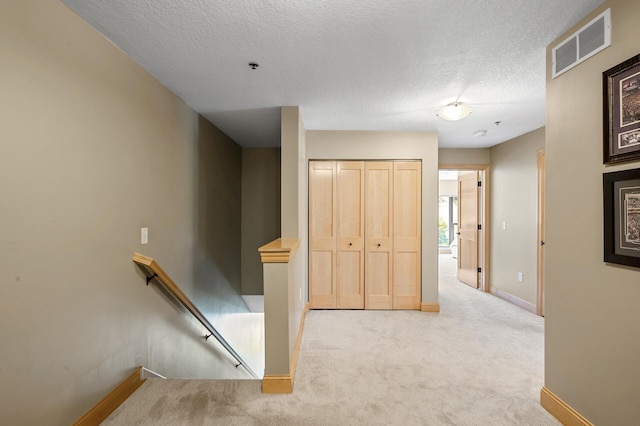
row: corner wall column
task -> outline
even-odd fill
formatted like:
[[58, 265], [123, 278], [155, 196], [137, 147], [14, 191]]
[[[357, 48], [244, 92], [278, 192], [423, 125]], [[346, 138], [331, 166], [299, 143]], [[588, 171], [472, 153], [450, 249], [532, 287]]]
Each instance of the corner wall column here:
[[301, 258], [296, 253], [300, 244], [300, 240], [296, 238], [282, 238], [273, 241], [259, 248], [264, 270], [264, 289], [265, 353], [265, 372], [262, 384], [262, 393], [293, 393], [293, 382], [305, 315], [306, 307], [297, 324], [294, 307], [297, 296], [296, 291], [300, 284], [296, 282], [297, 263]]

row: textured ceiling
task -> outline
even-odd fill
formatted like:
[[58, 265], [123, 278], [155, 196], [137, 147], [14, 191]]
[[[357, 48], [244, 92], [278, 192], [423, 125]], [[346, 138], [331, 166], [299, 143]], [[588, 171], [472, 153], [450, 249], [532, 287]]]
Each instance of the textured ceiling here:
[[[441, 147], [489, 147], [545, 125], [545, 47], [600, 4], [602, 0], [294, 0], [62, 0], [186, 102], [244, 147], [279, 146], [280, 105], [299, 105], [307, 130], [437, 130]], [[461, 122], [447, 122], [435, 116], [438, 107], [456, 100], [472, 105], [474, 112]], [[488, 130], [486, 137], [472, 136], [476, 130]], [[251, 71], [248, 62], [258, 62], [259, 68]]]

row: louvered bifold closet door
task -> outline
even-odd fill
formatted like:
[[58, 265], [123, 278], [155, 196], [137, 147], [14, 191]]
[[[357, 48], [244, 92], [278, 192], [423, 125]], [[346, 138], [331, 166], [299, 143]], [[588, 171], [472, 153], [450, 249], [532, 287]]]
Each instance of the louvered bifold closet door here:
[[364, 309], [364, 161], [345, 161], [337, 163], [337, 230], [338, 234], [337, 241], [337, 309]]
[[365, 278], [365, 309], [392, 309], [393, 303], [393, 263], [392, 259], [393, 243], [393, 162], [366, 162], [365, 171]]
[[336, 277], [336, 238], [337, 234], [336, 219], [337, 184], [336, 177], [336, 161], [312, 161], [309, 168], [309, 304], [312, 309], [323, 309], [336, 308], [337, 304]]
[[393, 309], [420, 309], [421, 297], [421, 162], [417, 161], [409, 162], [394, 162], [394, 169], [393, 244]]

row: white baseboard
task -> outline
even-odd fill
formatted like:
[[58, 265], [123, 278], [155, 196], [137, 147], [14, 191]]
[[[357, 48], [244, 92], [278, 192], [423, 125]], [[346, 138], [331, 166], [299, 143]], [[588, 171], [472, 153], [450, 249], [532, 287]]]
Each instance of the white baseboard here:
[[144, 367], [142, 367], [141, 370], [141, 377], [142, 379], [146, 379], [153, 378], [165, 379], [167, 378], [159, 374]]

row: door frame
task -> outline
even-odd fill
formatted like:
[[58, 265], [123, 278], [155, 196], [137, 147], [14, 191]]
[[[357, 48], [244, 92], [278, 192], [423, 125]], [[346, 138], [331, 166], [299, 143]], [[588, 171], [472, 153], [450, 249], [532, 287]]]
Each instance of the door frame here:
[[480, 212], [482, 216], [481, 225], [482, 225], [481, 240], [478, 249], [480, 259], [478, 263], [481, 269], [479, 280], [479, 290], [489, 293], [491, 288], [490, 283], [490, 218], [490, 164], [439, 164], [437, 169], [445, 170], [478, 171], [482, 184], [480, 192], [480, 199], [481, 203]]
[[545, 252], [544, 248], [545, 234], [545, 176], [546, 160], [544, 148], [540, 148], [537, 152], [537, 233], [538, 237], [537, 246], [537, 298], [536, 313], [541, 316], [544, 316], [544, 297], [545, 277], [544, 273], [545, 263]]

